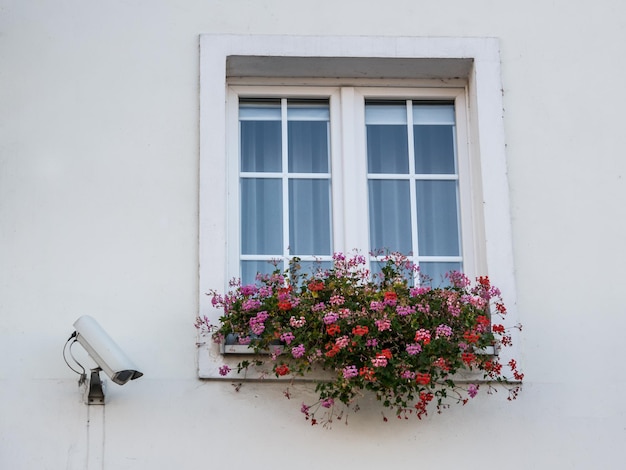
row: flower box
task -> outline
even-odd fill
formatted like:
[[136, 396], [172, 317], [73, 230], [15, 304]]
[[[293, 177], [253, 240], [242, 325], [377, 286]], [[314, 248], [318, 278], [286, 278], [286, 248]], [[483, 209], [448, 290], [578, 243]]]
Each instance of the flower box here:
[[[393, 253], [382, 258], [384, 265], [380, 274], [371, 277], [362, 256], [335, 255], [333, 269], [302, 275], [295, 259], [288, 271], [259, 277], [257, 284], [244, 286], [237, 284], [226, 294], [210, 293], [214, 307], [224, 310], [219, 325], [212, 325], [205, 319], [199, 319], [196, 326], [218, 343], [222, 354], [243, 356], [236, 369], [239, 376], [242, 370], [278, 378], [298, 378], [317, 381], [318, 403], [302, 407], [305, 417], [316, 423], [315, 413], [320, 408], [330, 414], [339, 403], [352, 408], [365, 390], [374, 393], [384, 407], [392, 408], [398, 415], [415, 413], [419, 417], [425, 415], [432, 401], [439, 411], [451, 401], [465, 404], [478, 393], [479, 387], [489, 388], [493, 382], [509, 386], [510, 398], [516, 398], [522, 377], [514, 360], [505, 365], [498, 362], [498, 348], [511, 346], [511, 334], [496, 320], [507, 313], [498, 289], [485, 276], [473, 283], [461, 273], [450, 273], [444, 286], [432, 286], [404, 256]], [[233, 370], [225, 364], [218, 372], [226, 378]], [[505, 366], [511, 375], [503, 374]]]

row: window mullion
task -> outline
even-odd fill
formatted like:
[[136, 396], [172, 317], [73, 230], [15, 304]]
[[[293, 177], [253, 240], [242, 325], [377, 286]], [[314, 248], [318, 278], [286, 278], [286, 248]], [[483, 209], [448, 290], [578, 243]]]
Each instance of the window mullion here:
[[288, 152], [288, 139], [287, 98], [281, 98], [281, 162], [282, 197], [283, 201], [282, 207], [283, 215], [283, 262], [285, 269], [288, 265], [290, 240], [289, 200], [289, 187]]
[[363, 253], [369, 253], [369, 218], [368, 211], [367, 166], [365, 143], [365, 119], [364, 111], [365, 101], [363, 95], [359, 93], [352, 87], [342, 87], [340, 91], [342, 140], [341, 145], [341, 163], [344, 170], [342, 174], [343, 180], [340, 184], [344, 206], [343, 211], [343, 220], [340, 221], [344, 229], [341, 251], [349, 251], [355, 249]]
[[418, 223], [417, 214], [416, 188], [415, 165], [414, 131], [413, 118], [412, 100], [407, 100], [406, 105], [407, 119], [408, 159], [409, 157], [410, 203], [411, 225], [411, 240], [413, 252], [413, 262], [419, 265]]

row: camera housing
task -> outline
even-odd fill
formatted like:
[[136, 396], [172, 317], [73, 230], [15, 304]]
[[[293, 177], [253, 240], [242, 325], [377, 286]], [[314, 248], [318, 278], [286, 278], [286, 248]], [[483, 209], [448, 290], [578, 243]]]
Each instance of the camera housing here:
[[75, 321], [74, 326], [76, 333], [76, 339], [96, 363], [100, 369], [104, 371], [111, 380], [116, 384], [123, 385], [129, 381], [139, 378], [143, 375], [115, 342], [99, 324], [95, 319], [88, 315], [83, 315]]

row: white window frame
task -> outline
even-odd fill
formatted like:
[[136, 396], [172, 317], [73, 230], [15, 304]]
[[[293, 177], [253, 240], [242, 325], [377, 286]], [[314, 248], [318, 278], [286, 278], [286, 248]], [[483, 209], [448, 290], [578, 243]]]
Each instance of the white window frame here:
[[[199, 315], [206, 316], [215, 324], [222, 313], [213, 308], [205, 292], [211, 289], [226, 291], [228, 281], [239, 272], [238, 234], [238, 132], [227, 132], [239, 127], [232, 105], [243, 86], [248, 97], [254, 84], [259, 97], [288, 97], [290, 86], [298, 85], [297, 95], [301, 97], [304, 90], [319, 94], [320, 87], [328, 87], [330, 93], [340, 94], [342, 104], [350, 100], [357, 102], [372, 94], [382, 96], [413, 97], [418, 85], [421, 92], [439, 97], [454, 93], [456, 113], [467, 113], [462, 117], [467, 126], [457, 125], [458, 142], [467, 142], [468, 158], [459, 158], [460, 200], [465, 205], [460, 207], [462, 232], [464, 268], [469, 274], [488, 275], [501, 290], [509, 311], [504, 326], [517, 325], [515, 286], [505, 153], [498, 40], [491, 38], [416, 38], [203, 35], [200, 39], [199, 298]], [[355, 193], [344, 188], [343, 192], [333, 191], [333, 218], [346, 220], [341, 226], [334, 223], [334, 251], [345, 251], [355, 248], [368, 252], [368, 225], [363, 226], [363, 212], [351, 208], [367, 206], [367, 201], [355, 200]], [[364, 146], [355, 127], [364, 122], [363, 107], [353, 106], [354, 114], [350, 115], [336, 107], [331, 100], [331, 153], [349, 159], [353, 149]], [[200, 378], [222, 378], [217, 370], [225, 363], [233, 367], [239, 360], [221, 354], [220, 349], [207, 338], [199, 338], [198, 373]], [[332, 162], [332, 178], [341, 178], [346, 160]], [[516, 347], [502, 351], [500, 360], [504, 363], [515, 354]], [[352, 161], [366, 175], [366, 161]], [[372, 71], [373, 77], [362, 79], [362, 70]], [[332, 139], [336, 132], [342, 133], [342, 140]], [[323, 78], [332, 71], [334, 79]], [[334, 68], [325, 71], [324, 64]], [[473, 201], [470, 208], [465, 201]]]

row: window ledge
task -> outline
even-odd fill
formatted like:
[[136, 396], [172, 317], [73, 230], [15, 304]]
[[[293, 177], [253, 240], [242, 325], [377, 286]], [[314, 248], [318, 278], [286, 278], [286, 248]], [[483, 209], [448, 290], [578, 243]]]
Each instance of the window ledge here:
[[[247, 358], [265, 356], [269, 353], [256, 354], [248, 345], [227, 345], [214, 343], [209, 336], [201, 336], [197, 343], [198, 351], [198, 375], [200, 379], [215, 379], [231, 381], [255, 381], [288, 382], [292, 381], [303, 382], [317, 382], [333, 379], [333, 372], [314, 367], [310, 374], [305, 377], [290, 374], [278, 377], [272, 372], [269, 364], [264, 364], [259, 366], [251, 365], [245, 370], [238, 371], [236, 365]], [[454, 377], [454, 381], [458, 383], [484, 383], [490, 381], [485, 379], [480, 371], [467, 371], [458, 372]], [[497, 352], [492, 346], [477, 352], [481, 354], [496, 356]], [[227, 375], [220, 375], [220, 368], [225, 365], [231, 369]]]

